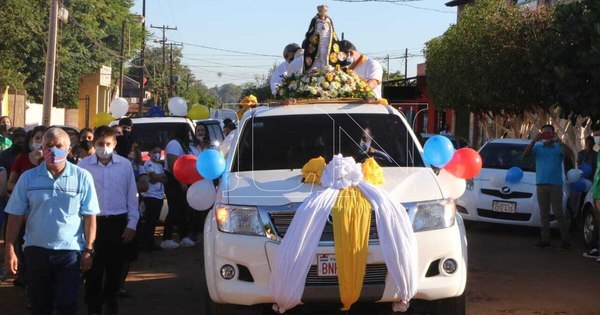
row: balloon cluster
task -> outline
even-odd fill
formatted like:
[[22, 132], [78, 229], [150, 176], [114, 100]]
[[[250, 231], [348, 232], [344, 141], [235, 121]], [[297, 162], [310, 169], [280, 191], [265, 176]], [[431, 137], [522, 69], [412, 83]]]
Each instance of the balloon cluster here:
[[209, 210], [213, 205], [216, 199], [216, 192], [213, 183], [213, 179], [219, 178], [225, 170], [225, 159], [220, 151], [212, 149], [204, 150], [198, 157], [191, 155], [180, 156], [176, 161], [173, 167], [173, 171], [174, 175], [179, 182], [191, 185], [187, 191], [187, 200], [189, 205], [194, 209], [200, 211]]
[[582, 163], [578, 169], [572, 169], [567, 172], [567, 182], [570, 186], [571, 189], [577, 192], [586, 192], [590, 190], [592, 186], [592, 182], [588, 179], [592, 173], [592, 166], [587, 163]]
[[433, 166], [441, 169], [438, 175], [438, 180], [445, 194], [451, 198], [456, 199], [462, 196], [466, 188], [466, 180], [474, 178], [480, 171], [482, 167], [482, 159], [478, 152], [470, 148], [463, 148], [455, 150], [451, 141], [446, 137], [440, 135], [436, 135], [427, 140], [424, 146], [424, 156], [425, 162]]

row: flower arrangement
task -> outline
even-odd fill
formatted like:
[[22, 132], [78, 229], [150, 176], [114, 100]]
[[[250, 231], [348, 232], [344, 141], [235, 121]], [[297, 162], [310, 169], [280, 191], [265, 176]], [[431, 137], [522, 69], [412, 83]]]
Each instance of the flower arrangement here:
[[282, 99], [297, 98], [311, 98], [324, 99], [347, 98], [358, 98], [363, 99], [376, 97], [365, 81], [357, 75], [354, 71], [349, 69], [343, 70], [329, 66], [328, 68], [322, 70], [314, 69], [308, 72], [296, 74], [292, 74], [284, 79], [277, 91], [277, 97]]

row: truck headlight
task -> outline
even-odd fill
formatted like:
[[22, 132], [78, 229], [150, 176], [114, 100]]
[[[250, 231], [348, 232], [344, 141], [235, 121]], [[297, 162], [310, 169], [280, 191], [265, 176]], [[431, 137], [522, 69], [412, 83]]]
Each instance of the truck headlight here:
[[258, 209], [254, 207], [250, 207], [230, 205], [218, 204], [215, 208], [215, 213], [218, 229], [223, 232], [229, 233], [251, 235], [264, 236], [265, 234], [264, 229], [258, 214]]
[[426, 231], [446, 228], [450, 227], [455, 223], [456, 207], [453, 201], [449, 200], [440, 200], [438, 201], [418, 204], [416, 212], [413, 221], [413, 228], [414, 232]]

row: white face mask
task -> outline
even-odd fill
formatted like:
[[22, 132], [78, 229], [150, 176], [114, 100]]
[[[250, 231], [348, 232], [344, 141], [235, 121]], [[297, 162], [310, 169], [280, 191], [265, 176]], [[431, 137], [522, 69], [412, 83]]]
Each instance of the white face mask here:
[[203, 136], [198, 136], [196, 137], [199, 142], [203, 142], [205, 137]]
[[600, 136], [594, 136], [594, 140], [597, 145], [600, 145]]
[[362, 150], [366, 151], [371, 147], [371, 143], [370, 141], [366, 142], [362, 140], [361, 140], [359, 145]]
[[42, 144], [40, 143], [33, 143], [29, 145], [30, 150], [32, 151], [36, 151], [41, 150], [42, 146]]
[[352, 56], [348, 56], [346, 60], [347, 64], [351, 65], [354, 61], [353, 57]]
[[110, 158], [113, 152], [113, 148], [109, 147], [96, 147], [96, 153], [99, 158], [105, 159]]

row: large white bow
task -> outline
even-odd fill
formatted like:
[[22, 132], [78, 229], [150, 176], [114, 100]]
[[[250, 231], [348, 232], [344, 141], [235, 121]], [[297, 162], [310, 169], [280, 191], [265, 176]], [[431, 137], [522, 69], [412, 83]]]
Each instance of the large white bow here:
[[282, 313], [300, 304], [310, 266], [315, 257], [320, 237], [331, 210], [337, 199], [340, 190], [356, 185], [369, 201], [376, 216], [376, 224], [381, 248], [390, 278], [388, 285], [392, 286], [398, 299], [394, 306], [395, 311], [406, 310], [408, 303], [417, 292], [417, 243], [407, 211], [400, 203], [393, 201], [385, 191], [363, 180], [362, 168], [350, 157], [343, 157], [337, 154], [324, 170], [321, 179], [324, 189], [314, 192], [298, 209], [276, 253], [272, 268], [270, 283], [270, 290], [275, 303], [274, 308], [276, 312]]

